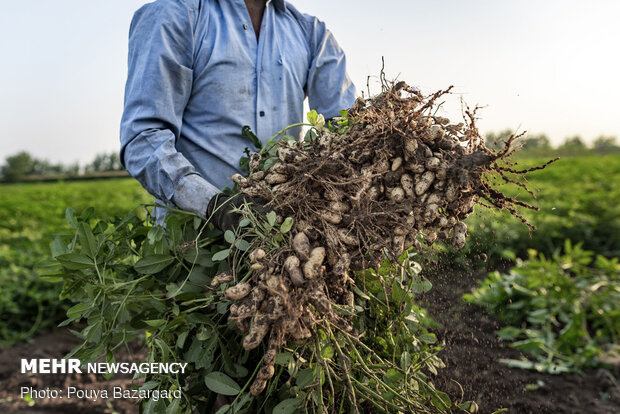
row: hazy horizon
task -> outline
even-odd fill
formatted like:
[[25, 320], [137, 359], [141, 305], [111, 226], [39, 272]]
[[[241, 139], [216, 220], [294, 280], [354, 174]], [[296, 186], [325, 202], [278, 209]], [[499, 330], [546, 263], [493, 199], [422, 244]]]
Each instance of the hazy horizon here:
[[[555, 146], [568, 137], [578, 135], [588, 144], [601, 135], [620, 137], [620, 85], [616, 78], [620, 72], [620, 57], [617, 50], [620, 39], [620, 26], [616, 21], [620, 13], [620, 1], [522, 1], [500, 2], [490, 0], [425, 2], [419, 1], [362, 1], [292, 0], [293, 4], [301, 11], [316, 15], [326, 22], [347, 54], [349, 72], [358, 89], [366, 94], [366, 79], [371, 74], [371, 88], [377, 93], [381, 57], [385, 56], [385, 70], [388, 78], [403, 80], [428, 93], [454, 85], [455, 96], [442, 112], [452, 118], [460, 117], [459, 97], [463, 97], [467, 104], [484, 106], [478, 126], [482, 133], [501, 131], [508, 128], [547, 134]], [[112, 0], [101, 2], [33, 0], [29, 2], [3, 2], [0, 17], [0, 48], [6, 63], [0, 67], [0, 116], [2, 142], [0, 163], [8, 156], [23, 150], [38, 158], [67, 164], [78, 161], [83, 165], [99, 153], [119, 150], [118, 134], [126, 73], [127, 35], [133, 14], [146, 0]]]

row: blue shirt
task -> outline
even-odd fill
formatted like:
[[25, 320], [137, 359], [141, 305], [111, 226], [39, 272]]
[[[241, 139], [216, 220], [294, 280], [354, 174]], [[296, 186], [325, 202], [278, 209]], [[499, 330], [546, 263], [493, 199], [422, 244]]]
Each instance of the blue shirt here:
[[291, 4], [281, 0], [267, 0], [258, 41], [244, 0], [159, 0], [145, 5], [134, 14], [129, 37], [129, 67], [121, 129], [121, 160], [130, 174], [161, 202], [204, 216], [208, 202], [219, 190], [229, 184], [231, 175], [239, 171], [238, 162], [245, 148], [254, 149], [252, 143], [240, 133], [245, 124], [264, 142], [283, 127], [303, 120], [303, 100], [308, 97], [310, 107], [328, 118], [338, 116], [339, 110], [349, 108], [355, 101], [355, 89], [346, 72], [344, 53], [325, 24], [316, 18], [299, 12]]

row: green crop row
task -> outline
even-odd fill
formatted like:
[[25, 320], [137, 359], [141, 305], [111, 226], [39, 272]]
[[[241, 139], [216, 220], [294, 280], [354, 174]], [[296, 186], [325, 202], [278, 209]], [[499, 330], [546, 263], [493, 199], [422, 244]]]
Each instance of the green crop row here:
[[580, 244], [573, 245], [567, 240], [561, 253], [556, 251], [550, 258], [531, 250], [528, 260], [520, 261], [507, 273], [493, 272], [484, 280], [480, 280], [478, 289], [464, 297], [466, 301], [482, 306], [488, 312], [498, 317], [508, 325], [497, 332], [502, 339], [511, 342], [511, 346], [529, 355], [529, 359], [503, 361], [511, 366], [555, 374], [606, 365], [607, 357], [619, 351], [620, 327], [620, 311], [617, 306], [620, 301], [620, 265], [617, 258], [611, 260], [582, 249]]
[[113, 180], [27, 184], [10, 184], [0, 185], [1, 200], [0, 205], [0, 287], [0, 344], [9, 344], [17, 340], [28, 337], [37, 331], [54, 325], [63, 318], [67, 306], [59, 301], [60, 286], [42, 281], [38, 276], [37, 267], [40, 262], [50, 256], [50, 246], [55, 234], [70, 230], [65, 220], [65, 211], [68, 205], [79, 211], [93, 205], [103, 214], [109, 216], [122, 216], [138, 204], [151, 201], [151, 198], [134, 179], [117, 179]]

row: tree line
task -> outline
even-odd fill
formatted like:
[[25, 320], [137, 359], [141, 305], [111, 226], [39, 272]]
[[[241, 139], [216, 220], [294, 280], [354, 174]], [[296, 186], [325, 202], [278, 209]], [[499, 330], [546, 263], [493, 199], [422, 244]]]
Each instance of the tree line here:
[[98, 172], [122, 171], [124, 170], [117, 152], [97, 154], [92, 161], [81, 167], [78, 162], [66, 165], [61, 163], [52, 163], [47, 160], [36, 158], [27, 152], [23, 151], [14, 155], [8, 156], [0, 169], [0, 176], [3, 182], [13, 182], [35, 177], [64, 176], [68, 176], [73, 177]]
[[[554, 155], [565, 156], [588, 155], [603, 155], [613, 153], [620, 153], [620, 148], [616, 137], [602, 135], [595, 139], [591, 145], [587, 145], [583, 139], [577, 135], [571, 137], [567, 137], [560, 145], [553, 147], [546, 133], [536, 135], [528, 135], [518, 139], [521, 146], [519, 153], [522, 156], [547, 156]], [[507, 129], [498, 133], [492, 132], [485, 135], [485, 142], [488, 147], [492, 149], [498, 149], [502, 147], [504, 142], [512, 136], [515, 132], [509, 129]]]
[[[43, 177], [50, 176], [78, 176], [86, 174], [101, 172], [120, 171], [124, 170], [117, 152], [97, 154], [92, 161], [82, 167], [77, 162], [72, 164], [52, 163], [46, 160], [36, 158], [27, 152], [23, 151], [6, 158], [4, 164], [0, 169], [0, 178], [6, 182], [14, 182], [37, 176]], [[579, 135], [566, 138], [563, 143], [556, 147], [552, 146], [548, 137], [544, 134], [526, 136], [518, 139], [522, 146], [520, 153], [523, 156], [549, 156], [553, 155], [570, 156], [593, 154], [601, 154], [620, 153], [620, 147], [615, 136], [601, 136], [596, 138], [589, 147]], [[507, 129], [498, 133], [490, 132], [485, 135], [485, 144], [492, 149], [499, 149], [508, 138], [514, 134], [513, 130]]]

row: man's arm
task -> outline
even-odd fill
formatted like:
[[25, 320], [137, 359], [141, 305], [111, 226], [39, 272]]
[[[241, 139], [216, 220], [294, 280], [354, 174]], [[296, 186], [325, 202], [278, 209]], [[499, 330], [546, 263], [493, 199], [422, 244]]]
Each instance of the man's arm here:
[[312, 53], [312, 60], [306, 86], [310, 109], [315, 109], [327, 118], [339, 117], [339, 111], [350, 108], [354, 103], [356, 98], [355, 88], [346, 71], [346, 60], [345, 53], [336, 41], [332, 33], [328, 30], [323, 22], [313, 17], [308, 23], [310, 27], [310, 46]]
[[127, 169], [152, 195], [165, 202], [172, 202], [181, 209], [193, 212], [203, 217], [206, 213], [208, 202], [219, 190], [199, 175], [192, 164], [176, 149], [175, 143], [180, 136], [185, 108], [192, 92], [194, 43], [193, 30], [195, 12], [182, 1], [161, 0], [143, 6], [135, 15], [130, 30], [129, 43], [128, 76], [125, 93], [125, 104], [121, 127], [121, 160]]

